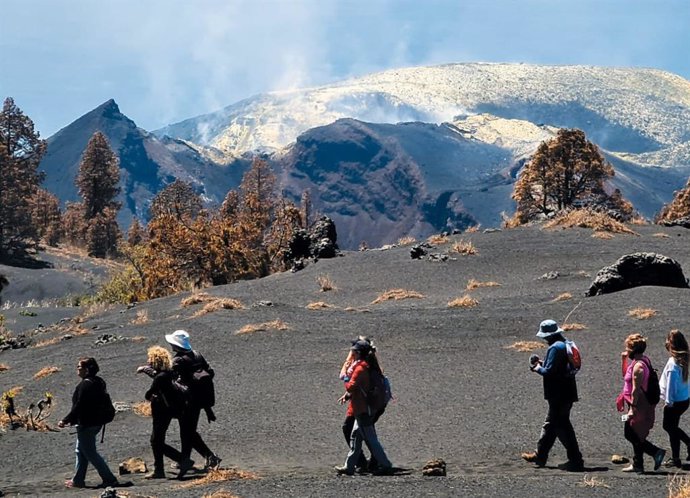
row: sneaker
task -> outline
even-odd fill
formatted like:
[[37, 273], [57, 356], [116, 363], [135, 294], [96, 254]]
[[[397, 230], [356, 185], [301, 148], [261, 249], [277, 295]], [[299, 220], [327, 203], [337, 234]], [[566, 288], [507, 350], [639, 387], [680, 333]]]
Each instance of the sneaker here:
[[116, 479], [112, 481], [102, 482], [95, 487], [99, 489], [104, 488], [115, 487], [119, 487], [120, 485], [119, 481]]
[[338, 475], [346, 475], [350, 476], [354, 475], [354, 471], [350, 470], [345, 466], [335, 466], [334, 469]]
[[165, 479], [166, 475], [164, 471], [158, 471], [154, 470], [153, 472], [150, 472], [144, 475], [144, 479]]
[[210, 469], [217, 470], [219, 467], [222, 460], [222, 459], [215, 455], [216, 454], [211, 454], [210, 456], [206, 458], [205, 468], [208, 470]]
[[558, 469], [563, 470], [570, 472], [584, 472], [584, 462], [576, 462], [568, 461], [558, 465]]
[[194, 463], [191, 459], [187, 459], [179, 464], [179, 471], [177, 476], [175, 477], [178, 479], [182, 479], [187, 472], [193, 468], [194, 464]]
[[674, 459], [675, 458], [670, 458], [665, 461], [663, 465], [668, 468], [682, 468], [682, 462], [680, 458]]
[[654, 471], [658, 470], [661, 466], [664, 460], [665, 454], [666, 456], [666, 451], [663, 449], [659, 449], [654, 456]]
[[621, 469], [623, 471], [621, 472], [642, 474], [645, 472], [644, 471], [643, 467], [636, 467], [632, 464], [630, 465], [625, 467]]
[[521, 458], [526, 461], [532, 463], [533, 463], [538, 467], [544, 467], [546, 463], [546, 461], [539, 459], [537, 453], [535, 452], [525, 452], [521, 454]]

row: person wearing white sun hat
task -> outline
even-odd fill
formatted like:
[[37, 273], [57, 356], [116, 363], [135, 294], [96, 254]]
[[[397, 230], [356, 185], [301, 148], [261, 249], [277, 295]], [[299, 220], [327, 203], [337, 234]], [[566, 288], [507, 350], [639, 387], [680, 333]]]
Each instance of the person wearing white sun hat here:
[[213, 379], [214, 371], [199, 352], [192, 350], [189, 333], [181, 329], [165, 335], [166, 342], [170, 345], [174, 353], [172, 369], [179, 383], [190, 388], [190, 397], [188, 405], [179, 420], [180, 426], [181, 450], [182, 457], [179, 466], [178, 479], [182, 479], [191, 468], [194, 462], [190, 459], [192, 448], [205, 457], [206, 467], [215, 469], [219, 467], [221, 460], [206, 444], [197, 430], [201, 408], [205, 409], [209, 422], [216, 421], [215, 415], [210, 407], [203, 407], [199, 404], [191, 387], [194, 383], [193, 378], [195, 372], [206, 371]]

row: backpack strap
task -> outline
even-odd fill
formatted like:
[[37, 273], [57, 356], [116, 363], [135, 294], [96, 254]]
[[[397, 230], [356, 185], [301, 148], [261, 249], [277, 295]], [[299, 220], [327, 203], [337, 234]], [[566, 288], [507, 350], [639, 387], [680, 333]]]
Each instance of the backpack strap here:
[[104, 439], [105, 429], [107, 424], [103, 424], [102, 426], [101, 437], [101, 445], [104, 441]]

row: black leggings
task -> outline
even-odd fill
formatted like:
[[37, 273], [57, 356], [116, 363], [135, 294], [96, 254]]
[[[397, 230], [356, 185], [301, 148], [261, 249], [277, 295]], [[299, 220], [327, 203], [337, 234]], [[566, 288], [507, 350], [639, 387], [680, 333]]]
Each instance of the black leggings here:
[[681, 402], [677, 402], [670, 406], [665, 406], [663, 413], [663, 428], [669, 435], [672, 454], [673, 459], [680, 459], [680, 445], [681, 441], [687, 446], [690, 453], [690, 438], [679, 426], [680, 419], [683, 413], [687, 410], [690, 405], [690, 399]]
[[173, 418], [171, 414], [163, 410], [159, 410], [153, 412], [152, 425], [152, 432], [150, 440], [154, 459], [154, 470], [157, 472], [164, 472], [163, 457], [166, 456], [174, 461], [179, 463], [182, 459], [181, 453], [166, 443], [166, 434], [171, 421]]
[[654, 457], [660, 449], [656, 446], [647, 440], [641, 440], [630, 425], [630, 421], [626, 421], [624, 425], [624, 433], [625, 439], [629, 441], [632, 444], [634, 452], [633, 463], [634, 467], [641, 469], [643, 468], [643, 457], [645, 453], [650, 456]]

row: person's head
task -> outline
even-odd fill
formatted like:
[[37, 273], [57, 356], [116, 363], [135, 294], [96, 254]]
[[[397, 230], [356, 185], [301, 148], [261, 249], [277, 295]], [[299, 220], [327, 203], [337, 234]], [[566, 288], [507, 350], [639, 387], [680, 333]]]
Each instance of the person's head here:
[[644, 353], [647, 347], [646, 338], [638, 333], [628, 335], [626, 338], [624, 344], [629, 357], [631, 358]]
[[542, 321], [536, 336], [545, 340], [548, 344], [552, 344], [559, 340], [563, 340], [563, 330], [558, 326], [557, 322], [551, 319], [547, 319]]
[[363, 359], [367, 357], [371, 351], [371, 346], [369, 342], [362, 340], [357, 340], [352, 344], [351, 350], [357, 358]]
[[99, 372], [99, 367], [95, 358], [89, 357], [83, 357], [79, 359], [77, 367], [78, 375], [83, 378], [87, 377], [94, 376]]
[[686, 339], [682, 333], [678, 330], [675, 329], [670, 331], [666, 338], [665, 347], [669, 353], [678, 352], [688, 352], [688, 343]]
[[177, 330], [170, 334], [165, 335], [166, 341], [172, 346], [173, 350], [180, 351], [191, 351], [190, 337], [188, 333], [184, 330]]
[[147, 361], [149, 365], [153, 368], [158, 371], [167, 371], [171, 369], [172, 361], [171, 356], [169, 351], [164, 348], [160, 346], [156, 345], [149, 348], [147, 352]]

